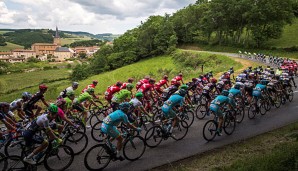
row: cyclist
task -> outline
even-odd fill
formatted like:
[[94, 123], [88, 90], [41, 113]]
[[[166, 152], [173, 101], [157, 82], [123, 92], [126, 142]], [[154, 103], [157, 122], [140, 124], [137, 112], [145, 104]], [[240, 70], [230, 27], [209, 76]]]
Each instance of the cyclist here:
[[14, 130], [15, 128], [15, 123], [9, 116], [8, 118], [9, 107], [10, 109], [10, 104], [6, 102], [0, 102], [0, 118], [1, 122], [5, 124], [6, 127], [10, 130]]
[[227, 90], [223, 90], [221, 95], [219, 95], [211, 102], [210, 106], [210, 110], [218, 117], [219, 117], [218, 128], [217, 133], [220, 137], [222, 135], [222, 131], [223, 117], [223, 111], [220, 109], [226, 105], [228, 105], [232, 107], [232, 108], [236, 108], [235, 107], [231, 102], [228, 97], [229, 93]]
[[74, 82], [73, 81], [72, 86], [68, 87], [60, 93], [59, 98], [58, 96], [58, 100], [60, 98], [65, 98], [66, 97], [66, 93], [69, 91], [73, 91], [77, 89], [79, 85], [79, 83], [78, 82]]
[[149, 83], [144, 83], [138, 90], [138, 92], [142, 92], [144, 96], [144, 98], [146, 105], [146, 109], [149, 109], [151, 112], [152, 110], [150, 102], [150, 98], [151, 99], [154, 101], [153, 93], [152, 93], [154, 90], [154, 86], [155, 80], [153, 79], [149, 79]]
[[235, 101], [237, 97], [238, 98], [242, 99], [241, 100], [241, 103], [244, 101], [242, 97], [242, 93], [240, 89], [241, 89], [242, 86], [243, 88], [243, 83], [239, 82], [235, 82], [237, 83], [229, 90], [229, 95], [230, 103], [234, 105], [236, 105]]
[[144, 79], [141, 80], [137, 82], [136, 87], [137, 91], [144, 83], [149, 83], [150, 76], [145, 76]]
[[171, 128], [169, 131], [169, 133], [172, 133], [172, 131], [178, 120], [176, 113], [174, 109], [178, 106], [179, 106], [179, 111], [182, 111], [183, 109], [183, 107], [187, 93], [188, 86], [184, 84], [184, 85], [181, 86], [179, 90], [172, 95], [167, 101], [165, 101], [162, 107], [162, 111], [165, 117], [165, 118], [169, 119], [172, 118], [173, 120]]
[[116, 111], [118, 108], [119, 104], [123, 102], [128, 101], [130, 100], [132, 96], [132, 92], [131, 92], [134, 86], [131, 84], [127, 84], [126, 87], [126, 89], [123, 89], [116, 93], [114, 95], [111, 101], [112, 102], [111, 105], [113, 109], [113, 111]]
[[182, 84], [184, 84], [183, 81], [183, 75], [184, 74], [180, 73], [178, 75], [174, 77], [171, 81], [171, 85], [175, 85], [176, 83], [181, 81]]
[[93, 80], [92, 82], [93, 83], [88, 85], [80, 92], [82, 93], [86, 92], [88, 88], [92, 88], [95, 89], [98, 83], [98, 81], [97, 80]]
[[117, 146], [116, 157], [121, 160], [123, 160], [123, 158], [120, 154], [122, 147], [123, 138], [117, 128], [118, 125], [122, 122], [128, 126], [128, 127], [138, 130], [136, 131], [141, 131], [141, 128], [138, 127], [138, 128], [131, 124], [128, 119], [127, 114], [129, 111], [131, 106], [128, 102], [124, 102], [119, 105], [119, 110], [117, 110], [110, 114], [106, 117], [103, 120], [103, 122], [101, 128], [102, 132], [108, 135], [113, 139], [111, 140], [116, 139], [117, 141]]
[[122, 83], [118, 81], [115, 85], [111, 86], [109, 86], [105, 93], [105, 98], [109, 103], [110, 104], [111, 104], [111, 100], [113, 96], [115, 93], [120, 91], [122, 89], [120, 89], [122, 85]]
[[166, 75], [164, 75], [162, 80], [161, 80], [157, 83], [154, 85], [155, 90], [159, 93], [162, 94], [163, 92], [161, 88], [162, 86], [164, 89], [168, 87], [168, 76]]
[[143, 93], [142, 92], [138, 92], [135, 94], [135, 98], [131, 99], [129, 103], [131, 103], [133, 108], [134, 108], [135, 113], [136, 113], [139, 117], [141, 113], [143, 113], [150, 117], [151, 119], [153, 116], [153, 114], [151, 114], [145, 110], [145, 109], [141, 101], [142, 101], [143, 95]]
[[129, 78], [127, 82], [123, 83], [121, 87], [119, 88], [122, 89], [126, 89], [126, 87], [128, 84], [132, 84], [134, 80], [133, 78]]
[[[39, 112], [43, 109], [40, 106], [36, 105], [36, 101], [37, 103], [40, 99], [42, 101], [44, 105], [48, 107], [49, 106], [45, 100], [44, 97], [44, 95], [48, 88], [45, 84], [41, 84], [40, 86], [39, 84], [39, 92], [38, 92], [32, 96], [32, 97], [28, 102], [24, 103], [24, 105], [23, 110], [28, 117], [33, 118], [36, 116], [37, 116], [41, 113]], [[33, 109], [37, 109], [34, 115], [33, 110]]]
[[63, 141], [60, 139], [55, 135], [50, 127], [50, 122], [57, 116], [58, 108], [55, 104], [50, 104], [48, 107], [48, 114], [44, 114], [40, 116], [37, 117], [37, 119], [32, 121], [23, 133], [25, 144], [27, 147], [31, 147], [34, 143], [41, 144], [40, 146], [33, 150], [33, 152], [31, 153], [22, 160], [30, 164], [36, 164], [36, 162], [33, 158], [33, 157], [41, 152], [45, 149], [46, 149], [49, 143], [43, 137], [36, 134], [38, 130], [44, 130], [47, 135], [49, 136], [49, 141], [54, 140], [59, 144]]
[[65, 102], [64, 111], [67, 115], [70, 114], [71, 114], [71, 112], [73, 105], [73, 101], [75, 97], [75, 95], [74, 91], [69, 91], [65, 94], [67, 95], [64, 99], [66, 103]]
[[17, 110], [17, 115], [23, 120], [25, 120], [25, 114], [23, 110], [22, 109], [23, 104], [29, 100], [29, 98], [30, 100], [32, 96], [31, 94], [27, 92], [23, 92], [22, 94], [22, 98], [21, 99], [17, 99], [10, 103], [10, 111], [13, 112]]
[[84, 107], [82, 103], [86, 102], [87, 101], [88, 101], [95, 106], [98, 107], [98, 105], [92, 100], [92, 96], [94, 93], [94, 88], [91, 88], [91, 87], [87, 89], [85, 93], [80, 94], [78, 97], [73, 100], [73, 109], [75, 109], [79, 111], [80, 112], [82, 112], [83, 116], [83, 121], [82, 119], [83, 124], [87, 127], [85, 128], [90, 128], [90, 126], [86, 126], [87, 118], [87, 112]]

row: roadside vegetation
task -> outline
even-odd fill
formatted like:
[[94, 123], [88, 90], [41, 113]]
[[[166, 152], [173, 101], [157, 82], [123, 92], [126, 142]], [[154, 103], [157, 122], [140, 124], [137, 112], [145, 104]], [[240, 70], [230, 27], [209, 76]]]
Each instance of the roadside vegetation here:
[[291, 171], [298, 170], [298, 122], [292, 124], [276, 130], [244, 140], [216, 149], [182, 160], [163, 166], [151, 170], [154, 171], [163, 171], [167, 170], [180, 171], [191, 171], [196, 170], [203, 171], [207, 170], [218, 171]]

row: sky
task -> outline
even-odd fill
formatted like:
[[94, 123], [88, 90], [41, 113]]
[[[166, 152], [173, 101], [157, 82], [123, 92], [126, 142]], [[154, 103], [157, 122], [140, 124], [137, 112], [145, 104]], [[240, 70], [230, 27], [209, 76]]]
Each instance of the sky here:
[[45, 28], [54, 29], [58, 25], [59, 30], [70, 31], [83, 31], [95, 34], [105, 33], [122, 34], [128, 30], [135, 28], [140, 25], [141, 21], [145, 22], [149, 16], [156, 15], [172, 14], [178, 10], [196, 2], [196, 0], [0, 0], [0, 28], [22, 29], [26, 28], [35, 29]]

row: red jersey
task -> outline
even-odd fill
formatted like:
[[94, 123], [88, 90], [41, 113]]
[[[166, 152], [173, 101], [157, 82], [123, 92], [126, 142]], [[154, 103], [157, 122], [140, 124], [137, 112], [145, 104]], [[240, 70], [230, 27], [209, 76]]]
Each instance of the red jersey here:
[[140, 80], [139, 82], [137, 82], [136, 87], [137, 91], [143, 84], [148, 83], [149, 83], [149, 80], [145, 79]]
[[154, 86], [154, 85], [147, 83], [146, 83], [142, 84], [143, 85], [139, 88], [139, 92], [140, 91], [144, 94], [149, 91], [153, 90]]
[[87, 92], [85, 91], [89, 88], [94, 88], [94, 90], [96, 86], [93, 84], [89, 84], [91, 85], [87, 85], [81, 92], [82, 93]]
[[123, 83], [121, 87], [119, 88], [122, 89], [126, 89], [126, 85], [130, 83]]
[[168, 82], [166, 79], [163, 79], [161, 80], [157, 83], [155, 85], [155, 89], [159, 89], [164, 85], [166, 85], [168, 87], [167, 81]]
[[113, 96], [113, 94], [121, 90], [118, 86], [114, 85], [109, 87], [108, 88], [105, 93], [105, 99], [107, 100], [111, 100]]

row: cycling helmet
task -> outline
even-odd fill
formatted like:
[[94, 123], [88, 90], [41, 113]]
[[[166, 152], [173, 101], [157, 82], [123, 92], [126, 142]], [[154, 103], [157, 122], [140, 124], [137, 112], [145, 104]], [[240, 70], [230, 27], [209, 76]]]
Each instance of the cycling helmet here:
[[187, 90], [183, 89], [179, 89], [181, 90], [178, 90], [176, 94], [177, 94], [183, 97], [187, 94]]
[[56, 105], [59, 106], [63, 106], [66, 102], [63, 98], [59, 98], [56, 102]]
[[128, 81], [128, 83], [131, 83], [135, 80], [133, 78], [129, 78]]
[[155, 80], [153, 79], [149, 79], [149, 83], [155, 83]]
[[168, 80], [168, 76], [166, 74], [165, 76], [164, 74], [163, 79]]
[[39, 90], [47, 90], [49, 88], [44, 84], [40, 84], [39, 86]]
[[131, 106], [129, 102], [124, 102], [120, 104], [119, 105], [119, 109], [123, 111], [128, 111], [129, 110]]
[[126, 88], [131, 90], [132, 89], [134, 88], [134, 85], [129, 83], [129, 84], [126, 85]]
[[28, 92], [23, 92], [22, 94], [22, 98], [27, 99], [31, 99], [32, 95]]
[[184, 74], [180, 73], [177, 75], [182, 77], [183, 75]]
[[48, 111], [52, 113], [57, 113], [58, 112], [58, 108], [56, 104], [52, 103], [51, 103], [48, 108]]
[[66, 95], [69, 97], [73, 95], [75, 95], [74, 91], [70, 90], [66, 92]]
[[94, 93], [94, 88], [89, 87], [86, 91], [90, 94], [90, 93]]
[[144, 77], [144, 79], [149, 80], [150, 79], [150, 75], [149, 77], [148, 75]]
[[211, 81], [211, 83], [217, 83], [217, 79], [216, 78], [212, 78]]
[[122, 86], [122, 82], [118, 81], [116, 84], [117, 87], [121, 87]]
[[234, 85], [234, 88], [239, 90], [241, 88], [241, 84], [237, 83]]
[[192, 78], [192, 82], [196, 82], [197, 80], [197, 78]]
[[6, 102], [0, 102], [0, 108], [10, 107], [10, 104]]
[[79, 83], [77, 82], [73, 82], [72, 85], [72, 87], [78, 87]]
[[97, 80], [93, 80], [92, 83], [94, 84], [98, 84], [98, 81]]
[[221, 94], [224, 96], [228, 96], [229, 95], [229, 91], [225, 90], [223, 90]]
[[185, 84], [181, 85], [180, 89], [182, 89], [187, 90], [188, 88], [189, 87]]
[[137, 92], [139, 93], [136, 93], [135, 97], [140, 98], [144, 97], [143, 96], [143, 93], [141, 92]]

